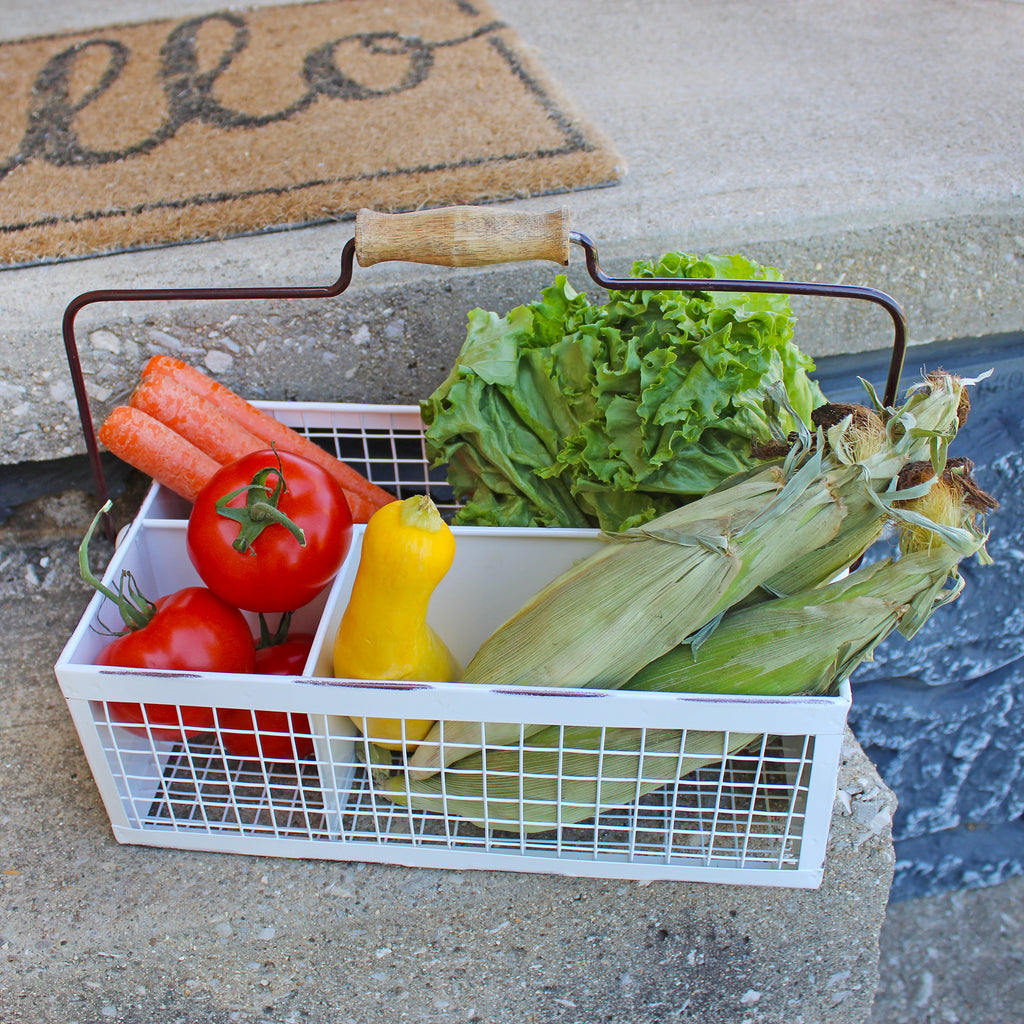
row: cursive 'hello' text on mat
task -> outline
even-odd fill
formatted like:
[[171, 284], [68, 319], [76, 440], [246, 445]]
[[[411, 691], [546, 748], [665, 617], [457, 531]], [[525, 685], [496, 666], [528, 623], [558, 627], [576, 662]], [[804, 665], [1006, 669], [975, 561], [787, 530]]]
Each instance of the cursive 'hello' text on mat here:
[[0, 265], [15, 265], [322, 222], [352, 215], [360, 206], [392, 211], [453, 203], [470, 203], [613, 184], [622, 175], [621, 159], [600, 131], [584, 119], [563, 92], [525, 52], [515, 33], [479, 0], [331, 0], [152, 22], [0, 43]]

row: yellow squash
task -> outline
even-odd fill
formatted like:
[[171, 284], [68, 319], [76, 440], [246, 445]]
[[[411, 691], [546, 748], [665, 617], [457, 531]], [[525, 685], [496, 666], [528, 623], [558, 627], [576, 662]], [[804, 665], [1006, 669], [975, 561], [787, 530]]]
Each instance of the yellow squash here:
[[[333, 653], [335, 677], [366, 679], [448, 681], [457, 679], [462, 669], [442, 639], [426, 621], [430, 597], [451, 566], [455, 551], [455, 538], [428, 496], [416, 496], [384, 506], [371, 517], [364, 532], [360, 561], [349, 602], [336, 634]], [[377, 743], [390, 749], [412, 749], [430, 731], [433, 721], [407, 719], [403, 719], [353, 718], [354, 723]]]

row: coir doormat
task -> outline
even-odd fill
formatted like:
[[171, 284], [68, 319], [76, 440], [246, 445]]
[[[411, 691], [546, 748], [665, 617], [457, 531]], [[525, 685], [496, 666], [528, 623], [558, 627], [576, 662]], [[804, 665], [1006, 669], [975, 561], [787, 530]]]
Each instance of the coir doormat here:
[[351, 215], [362, 206], [389, 211], [526, 196], [612, 184], [621, 176], [621, 161], [613, 147], [526, 52], [514, 31], [480, 0], [328, 0], [110, 27], [106, 29], [0, 43], [0, 265], [22, 264], [316, 223]]

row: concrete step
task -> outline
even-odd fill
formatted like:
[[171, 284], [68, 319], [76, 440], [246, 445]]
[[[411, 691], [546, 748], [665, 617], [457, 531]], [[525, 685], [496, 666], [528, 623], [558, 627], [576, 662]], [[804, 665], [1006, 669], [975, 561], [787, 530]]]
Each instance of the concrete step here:
[[[892, 293], [908, 314], [911, 343], [1011, 331], [1024, 324], [1024, 182], [1020, 121], [1017, 48], [1024, 14], [1021, 4], [972, 3], [939, 8], [920, 0], [893, 7], [879, 0], [859, 5], [855, 20], [844, 3], [795, 0], [754, 10], [738, 0], [707, 6], [675, 3], [504, 0], [498, 11], [619, 149], [630, 171], [613, 187], [501, 204], [516, 210], [569, 207], [572, 225], [597, 241], [606, 271], [627, 274], [633, 259], [671, 251], [742, 251], [793, 278], [868, 285]], [[407, 402], [433, 389], [463, 337], [466, 311], [476, 305], [502, 312], [531, 297], [554, 275], [554, 265], [519, 264], [470, 272], [385, 264], [357, 273], [351, 291], [332, 302], [94, 306], [79, 315], [79, 341], [97, 416], [131, 386], [142, 358], [154, 351], [182, 352], [255, 397]], [[60, 333], [62, 311], [77, 294], [97, 288], [330, 284], [353, 224], [345, 223], [0, 272], [0, 412], [8, 426], [2, 456], [5, 463], [61, 457], [83, 449]], [[798, 341], [812, 355], [877, 349], [890, 343], [888, 319], [876, 309], [819, 299], [794, 302], [801, 317]], [[61, 0], [49, 5], [24, 5], [4, 18], [7, 37], [94, 25], [102, 10]], [[136, 0], [118, 9], [123, 20], [158, 16], [170, 10], [159, 0]], [[175, 15], [207, 8], [175, 4]]]
[[[117, 845], [51, 668], [89, 597], [77, 574], [76, 543], [93, 508], [86, 495], [71, 493], [41, 500], [0, 532], [0, 602], [19, 627], [8, 632], [0, 660], [0, 756], [9, 780], [0, 848], [0, 882], [5, 892], [0, 999], [5, 1018], [33, 1024], [95, 1020], [207, 1022], [296, 1020], [315, 1024], [415, 1020], [509, 1024], [532, 1020], [656, 1024], [668, 1022], [865, 1024], [878, 982], [878, 945], [894, 863], [890, 824], [896, 801], [850, 734], [844, 743], [822, 885], [819, 889], [615, 880], [192, 852], [158, 847]], [[138, 494], [119, 501], [119, 520]]]

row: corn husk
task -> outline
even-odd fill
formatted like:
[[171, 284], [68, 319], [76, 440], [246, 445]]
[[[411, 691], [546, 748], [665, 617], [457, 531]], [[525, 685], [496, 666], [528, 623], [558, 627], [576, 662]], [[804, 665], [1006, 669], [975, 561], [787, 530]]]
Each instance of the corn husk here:
[[[912, 637], [934, 611], [958, 597], [964, 583], [955, 570], [962, 554], [946, 544], [938, 546], [864, 567], [841, 580], [788, 598], [770, 599], [752, 607], [726, 614], [713, 632], [698, 645], [684, 644], [649, 664], [626, 683], [627, 688], [648, 691], [773, 696], [830, 694], [895, 630]], [[384, 779], [382, 791], [388, 798], [415, 809], [438, 811], [470, 820], [482, 827], [527, 833], [580, 821], [608, 809], [620, 807], [741, 750], [759, 737], [755, 734], [696, 731], [547, 726], [532, 734], [522, 725], [520, 741], [490, 746], [455, 760], [446, 770], [423, 780], [402, 769]]]
[[757, 739], [757, 734], [574, 726], [548, 726], [531, 738], [521, 751], [517, 746], [489, 747], [459, 760], [442, 772], [424, 780], [413, 780], [407, 770], [388, 775], [380, 791], [391, 801], [423, 811], [433, 811], [467, 820], [482, 828], [519, 833], [532, 833], [582, 821], [608, 809], [621, 807], [742, 750]]
[[[581, 562], [547, 586], [484, 642], [464, 674], [465, 681], [490, 685], [617, 687], [699, 630], [711, 628], [727, 609], [771, 595], [797, 593], [821, 583], [862, 555], [888, 522], [898, 475], [903, 466], [927, 451], [935, 464], [945, 464], [945, 449], [957, 430], [967, 380], [939, 373], [911, 390], [902, 408], [879, 410], [886, 441], [863, 447], [850, 440], [854, 417], [848, 415], [813, 434], [804, 427], [784, 460], [739, 476], [704, 497], [640, 527], [614, 536], [602, 551]], [[409, 760], [415, 777], [421, 779], [464, 755], [473, 746], [500, 746], [519, 738], [520, 726], [460, 722], [437, 723]], [[782, 388], [773, 393], [770, 400], [786, 404]]]
[[890, 558], [864, 567], [837, 581], [784, 598], [771, 599], [726, 614], [708, 636], [680, 646], [648, 664], [624, 684], [624, 688], [651, 691], [772, 696], [830, 694], [897, 629], [907, 638], [914, 635], [935, 609], [957, 598], [963, 585], [955, 569], [962, 555], [946, 544], [895, 559]]

